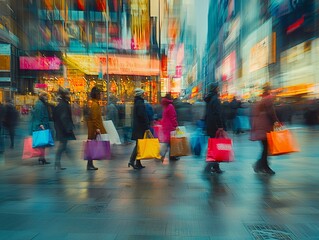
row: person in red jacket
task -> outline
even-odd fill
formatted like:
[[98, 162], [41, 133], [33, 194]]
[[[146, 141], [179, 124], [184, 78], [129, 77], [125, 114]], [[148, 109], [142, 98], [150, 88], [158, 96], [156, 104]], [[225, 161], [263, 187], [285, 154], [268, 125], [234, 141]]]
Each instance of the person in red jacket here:
[[256, 173], [264, 173], [272, 175], [276, 173], [269, 167], [268, 158], [268, 150], [267, 133], [273, 130], [274, 125], [279, 127], [278, 119], [276, 115], [273, 102], [274, 102], [274, 98], [270, 93], [271, 88], [269, 83], [265, 83], [263, 87], [262, 99], [255, 104], [252, 109], [251, 124], [252, 124], [251, 131], [251, 135], [250, 140], [255, 141], [260, 141], [263, 149], [262, 150], [261, 158], [253, 165], [253, 168]]
[[[173, 101], [170, 96], [171, 95], [167, 95], [163, 98], [162, 99], [161, 104], [163, 109], [161, 122], [162, 124], [163, 138], [162, 142], [166, 143], [166, 147], [162, 149], [161, 154], [161, 160], [163, 161], [168, 150], [170, 146], [170, 132], [175, 131], [178, 125], [177, 116], [175, 108], [173, 104]], [[180, 159], [177, 157], [171, 157], [168, 159], [172, 161], [176, 160]]]

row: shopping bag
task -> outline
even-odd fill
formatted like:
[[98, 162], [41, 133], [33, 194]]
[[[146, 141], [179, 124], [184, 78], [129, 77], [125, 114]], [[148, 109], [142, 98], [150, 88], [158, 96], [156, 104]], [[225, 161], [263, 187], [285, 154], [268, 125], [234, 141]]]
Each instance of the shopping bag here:
[[39, 147], [41, 148], [45, 147], [49, 147], [54, 146], [54, 143], [51, 132], [49, 129], [44, 129], [46, 130], [34, 131], [32, 134], [32, 146], [33, 148], [37, 148]]
[[170, 137], [170, 156], [176, 156], [174, 157], [181, 156], [185, 156], [190, 155], [190, 148], [188, 143], [188, 139], [185, 137]]
[[84, 142], [84, 160], [107, 160], [111, 159], [111, 154], [110, 141], [89, 140], [88, 140]]
[[163, 142], [165, 138], [163, 133], [162, 126], [163, 125], [157, 125], [159, 124], [153, 126], [154, 132], [154, 137], [159, 139], [160, 142]]
[[218, 130], [215, 138], [209, 138], [208, 141], [207, 153], [206, 158], [206, 162], [230, 162], [234, 160], [234, 153], [233, 148], [232, 139], [228, 138], [227, 134], [226, 132], [222, 130]]
[[32, 145], [32, 137], [28, 137], [24, 139], [23, 151], [22, 158], [23, 160], [32, 158], [37, 157], [41, 157], [45, 155], [45, 148], [33, 148]]
[[138, 160], [153, 159], [159, 159], [161, 158], [160, 153], [160, 144], [158, 138], [155, 138], [149, 130], [146, 130], [144, 134], [144, 138], [142, 139], [138, 139], [137, 146], [137, 155], [136, 159]]
[[106, 120], [108, 121], [103, 121], [103, 124], [106, 130], [109, 135], [109, 140], [111, 144], [121, 144], [120, 138], [118, 133], [114, 125], [112, 120]]
[[269, 133], [267, 133], [268, 149], [269, 155], [275, 155], [286, 154], [300, 151], [296, 140], [291, 132], [287, 129], [281, 129], [283, 130], [278, 130], [272, 131]]

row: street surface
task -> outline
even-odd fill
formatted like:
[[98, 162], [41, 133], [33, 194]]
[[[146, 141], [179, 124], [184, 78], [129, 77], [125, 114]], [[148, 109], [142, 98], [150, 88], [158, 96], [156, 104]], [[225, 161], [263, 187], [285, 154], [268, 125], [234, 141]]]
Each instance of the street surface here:
[[76, 131], [78, 140], [69, 142], [69, 157], [63, 155], [62, 166], [68, 168], [64, 171], [54, 172], [54, 148], [50, 149], [47, 159], [52, 164], [39, 166], [37, 159], [21, 160], [23, 139], [27, 134], [27, 122], [22, 122], [18, 128], [15, 149], [6, 149], [5, 153], [0, 155], [0, 239], [7, 240], [61, 240], [108, 239], [112, 240], [141, 239], [203, 240], [214, 239], [297, 239], [319, 239], [319, 167], [318, 156], [319, 130], [301, 126], [291, 126], [293, 132], [297, 138], [301, 148], [300, 152], [288, 155], [271, 157], [271, 167], [277, 174], [273, 176], [253, 173], [252, 165], [259, 156], [261, 148], [258, 142], [249, 142], [247, 133], [239, 135], [230, 135], [234, 141], [236, 162], [220, 164], [224, 174], [203, 174], [205, 163], [204, 157], [186, 156], [175, 162], [149, 160], [141, 162], [147, 167], [141, 171], [126, 167], [134, 144], [112, 146], [112, 160], [94, 161], [98, 171], [86, 171], [86, 162], [81, 159], [83, 141], [86, 137], [84, 126]]

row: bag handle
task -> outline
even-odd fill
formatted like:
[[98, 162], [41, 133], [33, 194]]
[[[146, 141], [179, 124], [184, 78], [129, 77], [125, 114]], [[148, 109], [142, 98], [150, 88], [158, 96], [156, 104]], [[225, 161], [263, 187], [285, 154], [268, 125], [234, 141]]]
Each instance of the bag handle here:
[[154, 137], [150, 130], [146, 130], [144, 133], [144, 137], [143, 138], [145, 139], [150, 138], [154, 138]]
[[282, 123], [276, 122], [275, 124], [274, 122], [273, 129], [275, 131], [281, 131], [285, 129], [284, 125]]
[[215, 138], [229, 138], [227, 132], [222, 129], [218, 129], [216, 132]]
[[102, 141], [102, 137], [100, 133], [99, 133], [97, 134], [96, 135], [96, 140], [98, 141]]

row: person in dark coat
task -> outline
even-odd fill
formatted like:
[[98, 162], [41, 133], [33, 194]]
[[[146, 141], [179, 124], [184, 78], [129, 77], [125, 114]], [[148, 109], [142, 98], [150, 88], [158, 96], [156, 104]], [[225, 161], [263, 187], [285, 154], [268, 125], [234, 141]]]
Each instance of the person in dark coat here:
[[62, 153], [66, 151], [67, 145], [68, 140], [74, 140], [76, 139], [73, 131], [74, 127], [72, 116], [70, 102], [69, 104], [70, 98], [70, 94], [68, 90], [60, 88], [58, 92], [59, 97], [58, 98], [58, 102], [57, 106], [53, 109], [53, 116], [54, 124], [56, 132], [56, 139], [59, 143], [56, 153], [55, 160], [55, 170], [65, 170], [65, 168], [61, 167], [61, 159]]
[[[218, 83], [211, 83], [209, 86], [209, 91], [208, 95], [203, 99], [206, 103], [206, 112], [205, 116], [206, 128], [206, 134], [211, 138], [215, 138], [217, 130], [219, 129], [223, 129], [225, 125], [223, 120], [222, 107], [221, 103], [219, 99], [218, 92], [219, 90]], [[212, 172], [219, 173], [219, 174], [223, 172], [220, 168], [219, 163], [215, 162], [211, 162], [213, 163], [208, 163], [205, 168], [205, 172]]]
[[[40, 91], [38, 97], [40, 98], [36, 101], [33, 111], [32, 109], [31, 126], [31, 136], [33, 132], [41, 130], [50, 129], [49, 119], [48, 100], [48, 93], [44, 91]], [[42, 155], [38, 160], [40, 165], [41, 164], [50, 164], [50, 162], [46, 161], [45, 156], [46, 155]], [[43, 150], [43, 154], [45, 154], [45, 150], [44, 152]]]
[[257, 173], [266, 173], [272, 175], [276, 173], [269, 167], [268, 158], [268, 150], [267, 133], [273, 130], [274, 125], [279, 127], [278, 119], [275, 112], [274, 105], [274, 99], [272, 95], [271, 97], [270, 91], [271, 89], [269, 83], [268, 83], [263, 86], [263, 90], [262, 99], [255, 104], [252, 108], [251, 123], [252, 124], [251, 129], [251, 135], [250, 140], [255, 141], [260, 141], [262, 146], [262, 152], [261, 157], [253, 166], [254, 171]]
[[16, 109], [15, 107], [12, 99], [7, 99], [5, 106], [4, 104], [4, 109], [3, 128], [4, 126], [7, 130], [9, 134], [10, 138], [10, 148], [13, 149], [14, 147], [14, 143], [15, 129], [18, 124], [19, 117], [19, 113]]
[[131, 155], [130, 160], [128, 164], [128, 167], [132, 167], [135, 169], [141, 169], [145, 167], [141, 164], [140, 160], [136, 160], [136, 159], [137, 155], [137, 147], [138, 139], [143, 139], [145, 131], [150, 129], [150, 122], [148, 117], [147, 114], [145, 103], [143, 98], [144, 90], [140, 88], [136, 88], [134, 91], [135, 96], [134, 100], [133, 113], [132, 136], [132, 140], [136, 140], [136, 144]]

